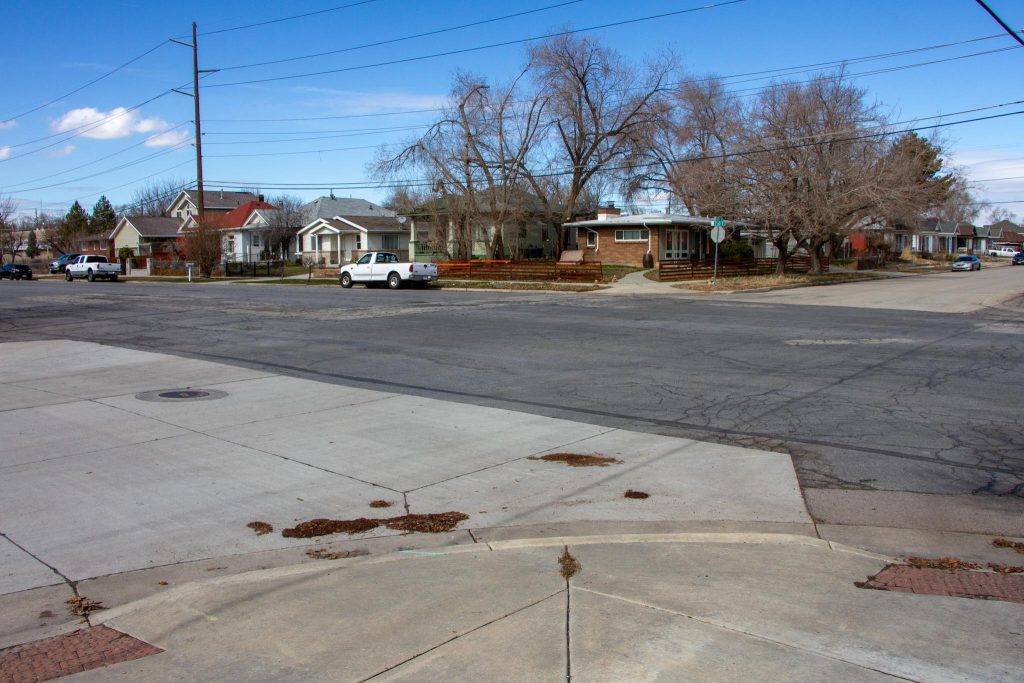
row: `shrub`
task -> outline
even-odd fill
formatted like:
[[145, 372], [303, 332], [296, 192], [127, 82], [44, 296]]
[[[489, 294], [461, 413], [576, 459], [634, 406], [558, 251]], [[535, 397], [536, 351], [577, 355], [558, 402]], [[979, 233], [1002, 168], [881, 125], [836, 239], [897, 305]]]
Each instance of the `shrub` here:
[[741, 260], [753, 258], [753, 248], [749, 243], [738, 241], [727, 241], [719, 244], [719, 255], [722, 260]]

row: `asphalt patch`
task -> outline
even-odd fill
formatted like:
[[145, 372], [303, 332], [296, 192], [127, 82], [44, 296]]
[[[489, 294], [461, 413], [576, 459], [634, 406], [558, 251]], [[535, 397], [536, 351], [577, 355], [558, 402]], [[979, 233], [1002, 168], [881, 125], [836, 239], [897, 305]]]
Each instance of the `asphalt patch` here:
[[530, 456], [528, 460], [536, 460], [550, 462], [556, 462], [575, 467], [604, 467], [614, 464], [621, 464], [623, 461], [612, 457], [588, 454], [555, 453], [542, 456]]
[[287, 528], [282, 531], [282, 536], [292, 538], [309, 538], [340, 533], [355, 534], [367, 532], [383, 525], [390, 529], [409, 532], [444, 533], [453, 530], [460, 522], [469, 518], [466, 513], [451, 511], [445, 513], [412, 514], [391, 518], [376, 519], [366, 518], [359, 518], [351, 520], [336, 520], [319, 518], [303, 522], [291, 528]]

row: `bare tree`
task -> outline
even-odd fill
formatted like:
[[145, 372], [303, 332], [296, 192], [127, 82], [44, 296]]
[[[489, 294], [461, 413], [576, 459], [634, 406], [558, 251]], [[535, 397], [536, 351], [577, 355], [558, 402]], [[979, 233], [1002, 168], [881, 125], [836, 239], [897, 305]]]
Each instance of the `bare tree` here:
[[169, 178], [161, 180], [156, 180], [137, 188], [133, 193], [129, 204], [119, 207], [118, 213], [128, 215], [137, 215], [163, 217], [169, 216], [169, 204], [178, 194], [181, 190], [193, 184], [193, 181], [179, 178]]
[[184, 256], [198, 265], [202, 277], [209, 278], [221, 257], [223, 236], [220, 231], [204, 222], [198, 222], [195, 227], [189, 229], [183, 241]]
[[21, 241], [21, 237], [14, 214], [17, 208], [17, 202], [8, 195], [0, 195], [0, 263], [4, 255], [10, 255], [11, 262], [13, 263]]
[[304, 203], [300, 198], [293, 195], [282, 195], [271, 198], [268, 203], [277, 208], [266, 211], [269, 224], [262, 234], [263, 240], [268, 250], [274, 251], [283, 258], [287, 258], [289, 254], [289, 248], [298, 230], [303, 227], [303, 215], [301, 209]]
[[739, 219], [744, 200], [742, 160], [730, 155], [739, 148], [742, 129], [742, 107], [738, 98], [727, 93], [719, 79], [709, 78], [683, 80], [658, 106], [659, 116], [643, 128], [628, 156], [629, 170], [624, 183], [625, 195], [630, 198], [652, 194], [667, 196], [684, 207], [687, 214], [695, 216], [725, 216]]
[[765, 224], [783, 227], [774, 240], [780, 251], [780, 271], [784, 268], [791, 237], [811, 255], [811, 272], [820, 273], [825, 248], [871, 218], [907, 212], [908, 205], [926, 206], [929, 202], [923, 199], [918, 181], [920, 162], [912, 154], [894, 153], [884, 134], [885, 121], [877, 107], [867, 102], [864, 90], [845, 83], [841, 72], [816, 78], [809, 83], [783, 83], [763, 91], [754, 106], [746, 133], [751, 185], [756, 197], [756, 212]]
[[427, 174], [438, 200], [432, 202], [434, 210], [443, 209], [450, 255], [456, 258], [469, 258], [476, 241], [483, 240], [489, 258], [504, 257], [509, 234], [517, 236], [525, 215], [523, 175], [526, 169], [526, 160], [540, 130], [544, 105], [540, 98], [519, 99], [518, 81], [526, 74], [522, 72], [510, 85], [492, 88], [482, 79], [466, 74], [457, 74], [448, 106], [440, 119], [421, 137], [408, 145], [396, 155], [382, 155], [373, 169], [382, 178], [396, 178], [414, 169]]
[[[545, 94], [549, 118], [549, 144], [538, 148], [530, 161], [532, 172], [525, 175], [532, 191], [543, 204], [557, 235], [556, 256], [565, 247], [567, 235], [561, 225], [575, 218], [588, 185], [626, 155], [635, 141], [660, 114], [659, 101], [665, 90], [665, 78], [674, 65], [669, 56], [639, 69], [591, 37], [578, 35], [561, 35], [542, 42], [530, 49], [530, 69], [539, 92]], [[559, 178], [541, 169], [555, 169]]]
[[993, 224], [1004, 221], [1008, 221], [1017, 224], [1021, 223], [1016, 214], [1001, 206], [997, 206], [990, 210], [987, 216], [987, 220], [988, 224]]

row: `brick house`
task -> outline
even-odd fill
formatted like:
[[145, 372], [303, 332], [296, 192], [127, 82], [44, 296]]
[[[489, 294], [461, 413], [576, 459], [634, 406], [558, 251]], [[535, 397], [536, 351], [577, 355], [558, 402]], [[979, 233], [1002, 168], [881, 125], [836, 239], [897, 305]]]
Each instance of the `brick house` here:
[[563, 225], [569, 232], [570, 249], [573, 242], [583, 254], [584, 261], [599, 261], [606, 264], [643, 266], [647, 255], [655, 268], [663, 261], [692, 260], [712, 254], [714, 246], [708, 235], [713, 218], [657, 213], [623, 216], [618, 208], [609, 205], [597, 208], [597, 219], [571, 222]]

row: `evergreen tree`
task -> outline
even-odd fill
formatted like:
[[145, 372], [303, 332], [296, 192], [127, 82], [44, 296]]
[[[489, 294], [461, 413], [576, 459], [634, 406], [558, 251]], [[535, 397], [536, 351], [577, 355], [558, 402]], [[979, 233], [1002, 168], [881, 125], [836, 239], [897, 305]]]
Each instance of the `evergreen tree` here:
[[90, 231], [94, 233], [108, 233], [112, 231], [116, 224], [117, 220], [117, 215], [109, 201], [105, 196], [101, 196], [94, 206], [90, 222]]
[[25, 255], [32, 260], [39, 252], [37, 238], [34, 230], [30, 230], [27, 239], [27, 244], [25, 250]]
[[64, 217], [64, 225], [66, 233], [70, 236], [76, 237], [85, 235], [90, 233], [89, 221], [89, 217], [84, 210], [77, 199]]

